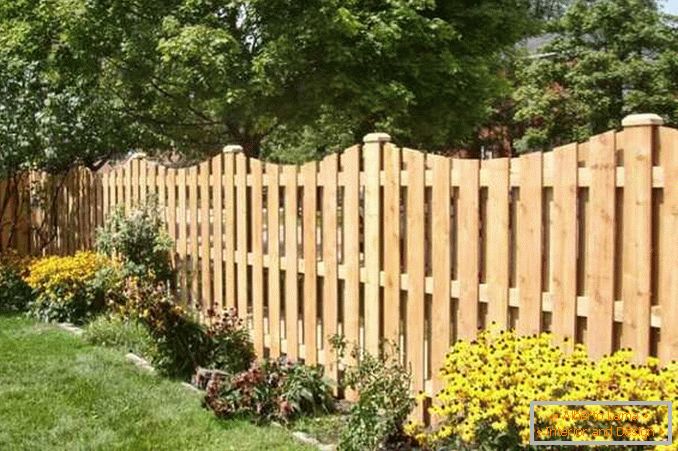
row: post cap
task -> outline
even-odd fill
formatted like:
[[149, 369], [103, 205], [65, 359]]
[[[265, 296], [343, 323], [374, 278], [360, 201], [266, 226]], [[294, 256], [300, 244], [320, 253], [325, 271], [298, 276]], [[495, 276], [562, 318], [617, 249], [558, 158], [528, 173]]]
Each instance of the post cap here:
[[363, 141], [365, 143], [378, 143], [391, 142], [391, 136], [386, 133], [376, 132], [374, 133], [370, 133], [364, 136]]
[[228, 145], [223, 148], [223, 153], [238, 153], [243, 151], [243, 147], [239, 145]]
[[656, 114], [650, 113], [645, 114], [632, 114], [627, 116], [622, 119], [622, 127], [644, 126], [648, 126], [657, 125], [659, 126], [664, 124], [662, 117]]
[[129, 157], [129, 160], [139, 159], [143, 159], [147, 157], [147, 154], [144, 152], [138, 151], [140, 152], [136, 152]]

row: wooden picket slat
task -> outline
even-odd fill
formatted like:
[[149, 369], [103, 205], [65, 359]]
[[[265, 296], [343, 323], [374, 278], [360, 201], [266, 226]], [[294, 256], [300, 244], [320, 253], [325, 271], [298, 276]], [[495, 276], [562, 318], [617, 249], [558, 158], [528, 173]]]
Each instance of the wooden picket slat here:
[[486, 217], [487, 221], [486, 227], [487, 271], [486, 278], [488, 286], [489, 299], [488, 310], [488, 321], [496, 323], [500, 328], [504, 329], [508, 328], [509, 292], [509, 171], [509, 160], [505, 158], [485, 160], [481, 162], [481, 170], [486, 171], [488, 178], [488, 191]]
[[387, 143], [384, 147], [384, 208], [383, 223], [384, 257], [384, 311], [383, 315], [384, 329], [383, 334], [385, 339], [399, 344], [400, 330], [400, 307], [401, 289], [400, 285], [401, 263], [401, 251], [400, 247], [401, 237], [400, 223], [401, 219], [400, 198], [400, 184], [401, 154], [400, 149]]
[[338, 315], [338, 281], [337, 238], [337, 184], [338, 162], [337, 155], [333, 154], [326, 157], [321, 163], [321, 172], [324, 183], [322, 201], [322, 258], [324, 269], [322, 303], [323, 317], [322, 326], [323, 336], [324, 362], [328, 377], [337, 381], [338, 371], [336, 363], [336, 356], [331, 344], [331, 338], [337, 333]]
[[199, 245], [198, 241], [199, 235], [199, 229], [198, 224], [199, 220], [198, 211], [198, 166], [191, 166], [188, 170], [189, 208], [189, 226], [190, 230], [189, 235], [190, 245], [188, 259], [190, 265], [188, 269], [190, 294], [189, 301], [192, 307], [199, 307], [199, 255]]
[[[200, 164], [200, 258], [201, 286], [201, 295], [200, 304], [203, 313], [212, 312], [213, 308], [211, 265], [210, 247], [212, 243], [210, 239], [210, 160], [207, 160]], [[196, 232], [198, 225], [196, 221]]]
[[552, 330], [561, 344], [568, 342], [567, 347], [571, 349], [576, 335], [577, 259], [577, 143], [554, 149], [554, 167], [558, 168], [558, 177], [554, 180], [553, 199], [553, 205], [552, 258], [553, 278], [552, 283], [553, 297]]
[[614, 253], [615, 247], [614, 232], [616, 196], [615, 175], [616, 166], [615, 153], [615, 132], [610, 132], [593, 138], [589, 142], [589, 161], [591, 176], [589, 191], [590, 213], [586, 235], [588, 240], [589, 265], [586, 272], [588, 280], [588, 321], [595, 326], [595, 332], [587, 335], [587, 345], [589, 352], [594, 358], [598, 358], [612, 351], [613, 341], [614, 299]]
[[[417, 392], [422, 391], [424, 386], [424, 342], [425, 334], [424, 293], [425, 262], [424, 253], [424, 229], [425, 225], [424, 206], [424, 155], [419, 152], [403, 148], [403, 159], [405, 163], [408, 177], [407, 200], [407, 215], [406, 252], [408, 287], [407, 293], [406, 322], [406, 349], [407, 361], [413, 372], [412, 388]], [[421, 417], [423, 413], [423, 407], [418, 405], [416, 416]]]
[[225, 278], [225, 304], [228, 309], [237, 307], [236, 298], [236, 274], [235, 270], [236, 250], [236, 230], [235, 226], [236, 216], [234, 187], [235, 189], [235, 155], [231, 152], [224, 152], [224, 176], [223, 180], [224, 194], [224, 209], [225, 223], [224, 230], [225, 244], [224, 242], [225, 254], [224, 272]]
[[542, 158], [542, 153], [534, 152], [520, 157], [520, 199], [518, 205], [518, 232], [517, 237], [518, 287], [520, 295], [519, 315], [516, 330], [521, 334], [533, 334], [541, 331], [542, 263], [541, 257], [543, 248], [542, 237], [542, 175], [543, 171]]
[[297, 360], [299, 353], [298, 310], [298, 253], [297, 230], [298, 224], [297, 177], [297, 168], [293, 166], [284, 166], [283, 170], [285, 190], [285, 298], [286, 356], [293, 361]]
[[169, 231], [169, 236], [175, 244], [175, 248], [172, 254], [172, 262], [175, 268], [177, 265], [177, 252], [178, 248], [177, 231], [177, 225], [176, 214], [177, 210], [176, 173], [176, 169], [172, 168], [167, 168], [165, 169], [161, 167], [160, 170], [165, 170], [166, 176], [166, 183], [165, 187], [167, 191], [167, 208], [166, 219]]
[[147, 175], [148, 168], [147, 166], [147, 162], [145, 158], [140, 158], [135, 161], [137, 161], [139, 174], [137, 179], [139, 184], [138, 202], [141, 203], [145, 202], [147, 195], [148, 180]]
[[264, 304], [263, 291], [264, 287], [263, 272], [263, 223], [262, 219], [263, 211], [262, 197], [263, 193], [262, 176], [262, 164], [259, 160], [251, 159], [251, 166], [252, 183], [251, 198], [251, 213], [252, 267], [252, 277], [251, 281], [252, 297], [252, 310], [253, 318], [252, 333], [255, 350], [258, 355], [263, 355], [264, 347]]
[[[350, 350], [359, 345], [360, 307], [360, 251], [359, 186], [360, 148], [356, 146], [346, 150], [341, 157], [344, 177], [343, 206], [342, 210], [343, 218], [343, 234], [342, 239], [343, 249], [342, 256], [345, 269], [344, 292], [343, 333]], [[354, 359], [349, 355], [346, 360], [349, 365], [355, 364]], [[355, 395], [349, 392], [349, 398]]]
[[186, 305], [188, 304], [188, 274], [187, 276], [188, 266], [187, 260], [188, 252], [187, 229], [187, 218], [188, 214], [187, 203], [187, 195], [186, 191], [187, 185], [187, 169], [183, 168], [177, 170], [178, 174], [178, 202], [179, 208], [177, 213], [179, 233], [178, 234], [177, 249], [178, 259], [179, 281], [181, 301]]
[[279, 165], [266, 163], [266, 173], [268, 184], [267, 211], [268, 223], [268, 311], [270, 338], [269, 344], [271, 357], [276, 358], [281, 356], [281, 309], [280, 286], [280, 223], [279, 210], [280, 206], [279, 189]]
[[431, 156], [431, 161], [433, 165], [433, 181], [431, 207], [433, 212], [432, 227], [432, 269], [433, 285], [431, 325], [431, 365], [433, 376], [433, 389], [435, 393], [442, 388], [442, 381], [437, 375], [444, 364], [445, 356], [448, 351], [452, 338], [450, 327], [451, 321], [451, 207], [451, 160], [445, 157], [437, 156]]
[[248, 230], [247, 221], [248, 217], [247, 198], [247, 159], [243, 153], [236, 154], [236, 174], [235, 178], [236, 188], [236, 211], [234, 211], [236, 218], [237, 255], [236, 259], [237, 275], [237, 309], [238, 315], [242, 318], [248, 318], [248, 287], [247, 272], [248, 264], [247, 260], [248, 256]]
[[380, 239], [380, 181], [381, 143], [377, 141], [366, 141], [363, 148], [365, 184], [364, 197], [364, 261], [365, 273], [364, 296], [364, 325], [365, 347], [366, 351], [373, 355], [377, 355], [379, 351], [380, 337]]
[[634, 358], [639, 362], [644, 361], [650, 350], [650, 296], [651, 284], [652, 186], [651, 171], [652, 167], [653, 127], [629, 127], [619, 134], [620, 142], [616, 145], [623, 150], [625, 174], [623, 206], [623, 240], [624, 244], [623, 259], [623, 314], [622, 347], [631, 347], [634, 351]]
[[477, 333], [479, 310], [479, 207], [479, 164], [477, 160], [459, 160], [454, 163], [460, 167], [460, 182], [458, 206], [459, 218], [458, 238], [459, 242], [457, 262], [460, 262], [458, 271], [460, 290], [458, 313], [457, 337], [467, 339], [473, 339]]
[[216, 314], [221, 314], [224, 307], [224, 259], [223, 214], [223, 153], [212, 158], [212, 171], [214, 182], [212, 185], [213, 193], [213, 235], [211, 235], [214, 252], [213, 260], [214, 284], [212, 304]]
[[659, 146], [661, 150], [661, 158], [660, 163], [664, 173], [663, 201], [660, 212], [660, 235], [658, 240], [659, 246], [658, 293], [662, 324], [658, 349], [658, 354], [663, 363], [678, 358], [678, 303], [678, 267], [675, 253], [678, 246], [676, 235], [678, 228], [678, 177], [678, 130], [661, 127], [659, 131]]
[[303, 239], [304, 277], [303, 310], [303, 323], [305, 354], [305, 362], [312, 365], [317, 363], [317, 239], [317, 225], [316, 221], [317, 201], [317, 166], [315, 162], [310, 162], [302, 166], [301, 173], [303, 180], [304, 193], [303, 198]]

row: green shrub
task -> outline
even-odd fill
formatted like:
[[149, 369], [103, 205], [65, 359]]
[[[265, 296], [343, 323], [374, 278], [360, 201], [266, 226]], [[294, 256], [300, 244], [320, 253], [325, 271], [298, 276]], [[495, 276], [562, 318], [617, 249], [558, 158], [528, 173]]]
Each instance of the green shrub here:
[[107, 285], [107, 280], [98, 276], [99, 271], [114, 263], [106, 257], [90, 252], [79, 252], [73, 256], [52, 256], [39, 259], [32, 263], [30, 267], [30, 273], [25, 280], [33, 291], [35, 297], [28, 305], [29, 311], [34, 317], [46, 321], [66, 321], [76, 323], [82, 323], [101, 312], [105, 306], [105, 294], [108, 290]]
[[185, 310], [180, 306], [176, 304], [167, 288], [161, 285], [156, 285], [147, 280], [131, 277], [126, 282], [126, 286], [122, 296], [127, 302], [123, 305], [118, 305], [117, 310], [123, 317], [139, 321], [147, 327], [155, 343], [156, 354], [151, 359], [159, 371], [169, 376], [187, 379], [192, 375], [198, 366], [204, 366], [209, 360], [211, 353], [211, 342], [207, 335], [205, 328]]
[[123, 206], [119, 206], [107, 219], [104, 225], [97, 230], [96, 246], [99, 251], [109, 256], [114, 256], [122, 261], [125, 273], [130, 276], [147, 277], [151, 275], [157, 281], [170, 281], [173, 275], [170, 256], [173, 246], [170, 238], [165, 229], [165, 225], [158, 208], [157, 199], [153, 196], [149, 196], [144, 203], [137, 206], [126, 217]]
[[208, 383], [205, 403], [218, 417], [246, 416], [257, 422], [277, 421], [286, 422], [299, 416], [331, 411], [333, 407], [330, 384], [324, 379], [322, 368], [289, 363], [283, 360], [266, 360], [260, 364], [255, 362], [248, 370], [232, 376], [215, 378]]
[[[440, 374], [446, 384], [435, 397], [430, 413], [437, 419], [436, 426], [428, 430], [416, 425], [408, 432], [429, 449], [453, 449], [521, 450], [534, 449], [530, 444], [530, 405], [531, 401], [630, 400], [678, 400], [678, 364], [674, 362], [662, 369], [657, 358], [648, 358], [645, 364], [633, 363], [633, 353], [624, 349], [595, 361], [588, 356], [584, 345], [577, 345], [569, 353], [553, 345], [551, 334], [519, 336], [513, 331], [490, 330], [483, 331], [473, 342], [459, 340], [447, 355]], [[579, 429], [584, 433], [576, 435], [578, 440], [593, 440], [604, 438], [594, 432], [609, 428], [637, 428], [640, 422], [644, 428], [652, 428], [656, 435], [651, 441], [667, 438], [669, 417], [668, 409], [642, 406], [611, 406], [603, 409], [599, 406], [545, 406], [534, 410], [535, 437], [539, 440], [540, 430], [550, 427], [562, 430]], [[673, 431], [678, 427], [678, 407], [673, 405]], [[642, 419], [637, 422], [623, 420], [633, 413]], [[595, 416], [601, 413], [619, 418], [601, 420]], [[638, 440], [639, 436], [630, 435], [626, 440]], [[568, 415], [580, 413], [580, 420]], [[552, 439], [572, 439], [560, 436]]]
[[156, 346], [152, 336], [146, 326], [142, 323], [132, 319], [128, 319], [116, 314], [109, 315], [101, 315], [87, 325], [83, 336], [87, 342], [96, 345], [116, 348], [127, 352], [131, 352], [144, 357], [152, 361], [157, 354]]
[[[350, 409], [345, 427], [342, 432], [339, 448], [343, 450], [354, 451], [385, 449], [408, 449], [407, 444], [410, 440], [403, 432], [404, 423], [415, 404], [414, 398], [410, 395], [411, 372], [399, 362], [396, 350], [385, 346], [381, 358], [366, 353], [360, 354], [359, 363], [354, 367], [348, 368], [345, 375], [345, 385], [359, 392], [359, 399]], [[353, 356], [358, 357], [357, 349]]]
[[207, 330], [207, 336], [209, 340], [209, 355], [203, 366], [224, 371], [228, 373], [233, 374], [247, 370], [255, 359], [256, 355], [254, 349], [248, 330], [243, 324], [243, 320], [237, 317], [235, 309], [228, 309], [221, 317], [217, 318]]
[[24, 277], [27, 275], [30, 264], [30, 259], [20, 257], [13, 253], [5, 253], [0, 256], [0, 312], [16, 312], [25, 311], [29, 303], [33, 298], [33, 292], [29, 285], [25, 282]]

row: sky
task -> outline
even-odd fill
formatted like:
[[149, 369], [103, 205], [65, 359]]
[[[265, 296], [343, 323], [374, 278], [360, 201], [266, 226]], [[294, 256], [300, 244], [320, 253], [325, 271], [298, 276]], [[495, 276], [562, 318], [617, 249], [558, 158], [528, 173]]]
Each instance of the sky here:
[[664, 1], [659, 1], [659, 3], [665, 12], [673, 14], [678, 15], [678, 0], [662, 0]]

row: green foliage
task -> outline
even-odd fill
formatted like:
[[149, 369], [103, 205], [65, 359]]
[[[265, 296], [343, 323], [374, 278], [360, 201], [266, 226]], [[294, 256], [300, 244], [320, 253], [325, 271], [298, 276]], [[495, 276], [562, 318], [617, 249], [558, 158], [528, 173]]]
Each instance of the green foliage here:
[[151, 358], [157, 354], [154, 341], [147, 327], [142, 323], [132, 319], [128, 319], [116, 314], [101, 315], [88, 324], [83, 335], [85, 340], [90, 343], [96, 345], [116, 348], [127, 352], [131, 352], [144, 357]]
[[27, 306], [33, 299], [33, 292], [30, 286], [25, 282], [24, 277], [27, 275], [30, 259], [22, 258], [12, 253], [0, 254], [0, 312], [18, 312], [26, 310]]
[[52, 256], [39, 259], [31, 264], [29, 274], [25, 280], [34, 292], [35, 297], [29, 304], [29, 311], [32, 316], [45, 321], [66, 321], [74, 323], [82, 323], [104, 310], [105, 304], [105, 295], [108, 290], [109, 283], [114, 283], [106, 278], [98, 276], [100, 270], [113, 262], [104, 256], [90, 252], [79, 252], [73, 256]]
[[290, 0], [149, 0], [142, 3], [125, 0], [29, 0], [0, 6], [0, 56], [36, 66], [39, 81], [50, 100], [44, 135], [50, 149], [65, 149], [62, 157], [81, 157], [70, 149], [93, 152], [81, 158], [120, 153], [132, 147], [143, 147], [148, 151], [178, 150], [185, 154], [215, 152], [227, 143], [240, 143], [248, 154], [266, 154], [277, 160], [298, 161], [359, 140], [364, 133], [380, 129], [390, 132], [403, 144], [435, 149], [466, 141], [487, 111], [490, 99], [504, 88], [498, 70], [501, 54], [534, 29], [533, 13], [527, 0], [494, 0], [414, 1], [316, 0], [301, 2]]
[[211, 368], [220, 370], [232, 374], [244, 371], [248, 369], [256, 357], [253, 344], [250, 338], [248, 329], [245, 327], [242, 319], [238, 318], [234, 309], [229, 309], [220, 317], [215, 319], [206, 332], [209, 343], [210, 350], [205, 365]]
[[159, 212], [157, 200], [154, 196], [149, 196], [143, 203], [137, 206], [126, 216], [123, 206], [118, 207], [107, 219], [104, 225], [97, 231], [96, 246], [99, 251], [107, 255], [118, 258], [122, 261], [125, 275], [140, 277], [151, 277], [158, 281], [169, 281], [173, 274], [170, 258], [170, 253], [173, 247], [171, 240], [165, 229], [164, 222]]
[[306, 366], [282, 360], [266, 360], [260, 364], [256, 362], [247, 370], [228, 377], [214, 377], [208, 384], [204, 403], [218, 416], [227, 418], [238, 415], [244, 415], [256, 422], [280, 421], [285, 422], [302, 415], [331, 412], [333, 404], [329, 383], [324, 379], [322, 366]]
[[410, 395], [411, 371], [399, 362], [399, 356], [396, 349], [385, 345], [381, 356], [375, 356], [365, 353], [359, 356], [359, 350], [353, 350], [355, 358], [360, 357], [357, 365], [347, 370], [345, 377], [345, 384], [359, 393], [359, 400], [351, 407], [345, 427], [342, 432], [339, 448], [343, 450], [352, 451], [387, 449], [395, 448], [408, 442], [403, 429], [404, 424], [415, 403], [414, 398]]
[[535, 57], [517, 71], [518, 87], [513, 96], [517, 104], [515, 119], [526, 128], [524, 135], [514, 145], [520, 150], [547, 148], [575, 141], [582, 141], [595, 134], [619, 127], [623, 117], [632, 113], [652, 112], [662, 115], [668, 124], [678, 124], [678, 31], [675, 20], [661, 14], [653, 0], [576, 0], [553, 26], [554, 39], [540, 50], [541, 57]]
[[122, 298], [126, 301], [124, 305], [119, 305], [117, 312], [125, 318], [139, 321], [147, 327], [155, 342], [155, 354], [148, 357], [160, 372], [169, 376], [182, 378], [187, 380], [194, 372], [198, 366], [204, 366], [209, 360], [211, 353], [211, 343], [202, 325], [180, 306], [176, 304], [165, 286], [157, 285], [146, 279], [132, 278], [128, 279]]

